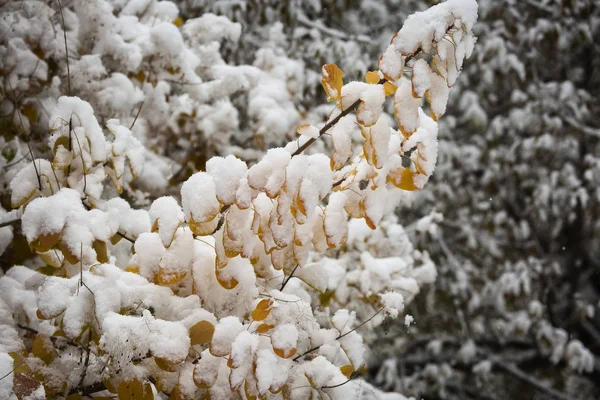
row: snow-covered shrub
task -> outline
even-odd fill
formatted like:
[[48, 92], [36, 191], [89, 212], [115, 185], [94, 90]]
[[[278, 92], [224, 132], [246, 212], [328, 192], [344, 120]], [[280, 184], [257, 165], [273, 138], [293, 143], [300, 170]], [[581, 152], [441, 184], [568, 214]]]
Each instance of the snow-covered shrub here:
[[[248, 112], [262, 136], [283, 134], [297, 121], [291, 101], [294, 85], [302, 85], [302, 67], [266, 49], [258, 54], [254, 66], [229, 66], [219, 57], [219, 40], [235, 40], [241, 33], [238, 25], [211, 14], [182, 21], [173, 2], [151, 1], [77, 2], [56, 12], [40, 1], [24, 2], [22, 7], [8, 6], [2, 27], [9, 35], [0, 48], [3, 58], [3, 108], [8, 112], [14, 152], [2, 162], [10, 162], [27, 148], [30, 159], [16, 160], [6, 175], [13, 212], [1, 218], [19, 218], [21, 232], [34, 255], [24, 266], [12, 266], [0, 280], [0, 372], [4, 372], [0, 395], [20, 399], [116, 393], [119, 398], [151, 398], [170, 394], [173, 399], [216, 398], [308, 398], [316, 395], [337, 398], [369, 397], [375, 390], [356, 378], [364, 368], [366, 343], [358, 328], [371, 329], [401, 315], [423, 285], [435, 281], [436, 269], [427, 252], [416, 251], [393, 212], [398, 204], [410, 202], [410, 192], [422, 189], [436, 168], [438, 120], [445, 111], [450, 87], [474, 46], [473, 26], [478, 15], [475, 0], [451, 0], [409, 17], [379, 60], [379, 69], [367, 73], [364, 81], [343, 82], [343, 71], [333, 63], [322, 66], [322, 86], [335, 108], [322, 128], [307, 123], [297, 127], [297, 137], [282, 147], [270, 148], [253, 164], [233, 154], [209, 158], [179, 187], [179, 198], [168, 195], [156, 198], [145, 209], [138, 206], [152, 197], [145, 190], [166, 191], [167, 180], [160, 156], [147, 151], [158, 143], [167, 147], [175, 136], [180, 147], [189, 147], [190, 135], [200, 131], [205, 139], [226, 145], [236, 128], [237, 111], [228, 98], [240, 90], [248, 91]], [[36, 144], [44, 158], [35, 157], [28, 140], [47, 127], [48, 131]], [[306, 151], [319, 140], [331, 140], [331, 153]], [[392, 96], [396, 120], [384, 113], [384, 102]], [[77, 49], [77, 60], [68, 61], [64, 45]], [[12, 240], [13, 231], [3, 231], [2, 242]], [[49, 69], [56, 74], [47, 82]]]

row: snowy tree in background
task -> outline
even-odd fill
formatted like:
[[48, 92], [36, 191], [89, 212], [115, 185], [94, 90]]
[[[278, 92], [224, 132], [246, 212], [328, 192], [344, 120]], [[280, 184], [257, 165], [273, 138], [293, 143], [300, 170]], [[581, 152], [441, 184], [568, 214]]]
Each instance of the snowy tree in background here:
[[[403, 310], [438, 273], [427, 251], [417, 251], [393, 212], [399, 204], [409, 205], [415, 191], [422, 190], [432, 175], [438, 158], [438, 119], [445, 113], [450, 91], [476, 42], [472, 30], [478, 14], [475, 0], [451, 0], [409, 17], [380, 56], [377, 69], [368, 71], [360, 81], [344, 81], [344, 72], [335, 64], [322, 65], [320, 81], [332, 105], [321, 128], [297, 111], [295, 102], [304, 93], [304, 65], [277, 50], [277, 46], [256, 49], [253, 65], [225, 62], [223, 54], [243, 50], [226, 47], [244, 35], [239, 24], [210, 12], [193, 18], [180, 16], [176, 4], [166, 1], [51, 2], [27, 1], [4, 4], [0, 21], [2, 139], [3, 201], [0, 243], [9, 265], [0, 280], [0, 397], [12, 399], [75, 398], [94, 395], [141, 399], [253, 398], [406, 398], [399, 394], [384, 394], [359, 378], [366, 366], [365, 352], [377, 335], [375, 328], [401, 316], [407, 325], [413, 320]], [[393, 98], [389, 105], [394, 117], [384, 112], [386, 98]], [[280, 25], [274, 24], [270, 33], [275, 40]], [[575, 345], [570, 352], [586, 351]]]
[[434, 289], [422, 294], [408, 309], [417, 322], [409, 336], [389, 344], [389, 358], [382, 363], [377, 381], [387, 389], [395, 388], [414, 395], [455, 399], [476, 398], [514, 398], [591, 399], [600, 396], [598, 355], [600, 340], [598, 310], [600, 287], [598, 167], [600, 95], [599, 47], [600, 9], [596, 1], [480, 1], [480, 19], [475, 29], [478, 39], [475, 52], [450, 97], [448, 115], [440, 124], [440, 158], [433, 180], [403, 221], [426, 215], [433, 229], [420, 230], [411, 238], [416, 246], [425, 245], [439, 272]]

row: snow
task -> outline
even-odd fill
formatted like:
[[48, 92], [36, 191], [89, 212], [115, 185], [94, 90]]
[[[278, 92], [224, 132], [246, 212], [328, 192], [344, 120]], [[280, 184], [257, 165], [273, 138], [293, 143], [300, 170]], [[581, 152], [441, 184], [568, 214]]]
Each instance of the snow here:
[[272, 198], [277, 196], [284, 183], [285, 177], [285, 169], [290, 161], [291, 157], [290, 153], [283, 148], [269, 149], [261, 161], [250, 168], [248, 172], [248, 183], [251, 188], [258, 190], [264, 190], [267, 195]]
[[[0, 257], [12, 241], [13, 237], [13, 227], [9, 225], [4, 227], [0, 228]], [[11, 221], [15, 219], [19, 216], [19, 211], [15, 210], [7, 212], [0, 206], [0, 224], [6, 221], [7, 222]]]
[[401, 293], [393, 292], [386, 292], [380, 296], [384, 309], [384, 314], [385, 314], [393, 318], [397, 318], [400, 312], [404, 311], [404, 298]]
[[429, 52], [434, 42], [440, 42], [448, 29], [459, 20], [469, 32], [477, 19], [477, 11], [478, 5], [475, 0], [450, 0], [431, 7], [425, 11], [415, 13], [409, 16], [404, 22], [403, 26], [391, 42], [403, 55], [411, 54], [422, 48], [424, 52]]
[[13, 369], [13, 359], [8, 354], [4, 352], [0, 352], [0, 377], [4, 377], [0, 381], [0, 398], [5, 399], [9, 399], [13, 391], [13, 375], [11, 372]]
[[298, 339], [298, 332], [295, 326], [291, 324], [281, 324], [276, 327], [271, 336], [271, 342], [274, 349], [281, 350], [285, 353], [289, 352], [296, 347]]
[[405, 57], [400, 54], [397, 50], [396, 45], [390, 44], [386, 49], [379, 61], [379, 68], [384, 75], [387, 80], [392, 82], [399, 78], [402, 75], [404, 68]]
[[567, 360], [569, 366], [572, 370], [576, 371], [580, 374], [586, 372], [584, 373], [589, 373], [593, 371], [594, 367], [594, 357], [593, 353], [586, 348], [580, 341], [575, 339], [576, 340], [571, 340], [567, 346], [565, 356]]
[[432, 72], [427, 62], [423, 59], [419, 59], [414, 62], [412, 69], [412, 76], [411, 80], [412, 82], [413, 96], [415, 97], [422, 98], [425, 94], [431, 87], [431, 80], [430, 76]]
[[49, 128], [50, 132], [54, 132], [50, 138], [50, 143], [54, 143], [57, 137], [64, 136], [69, 136], [69, 123], [72, 128], [82, 127], [85, 136], [89, 141], [92, 160], [96, 162], [102, 162], [106, 160], [108, 146], [101, 128], [97, 121], [93, 110], [90, 104], [77, 97], [72, 97], [62, 96], [59, 99], [49, 119]]
[[411, 81], [403, 77], [400, 79], [397, 90], [396, 89], [394, 100], [395, 114], [398, 120], [400, 129], [405, 136], [410, 136], [419, 126], [419, 109], [422, 102], [422, 98], [416, 98], [412, 96], [413, 90]]
[[211, 342], [210, 349], [211, 354], [219, 357], [228, 354], [232, 351], [232, 345], [239, 334], [246, 330], [238, 318], [234, 316], [230, 316], [221, 319], [215, 327], [214, 335]]
[[196, 222], [201, 223], [211, 221], [219, 212], [221, 206], [216, 196], [216, 185], [213, 177], [205, 172], [197, 172], [185, 181], [181, 187], [181, 191], [182, 205], [186, 220], [192, 219]]
[[213, 41], [219, 42], [224, 39], [235, 42], [239, 40], [241, 33], [241, 24], [232, 22], [226, 17], [217, 15], [210, 13], [203, 13], [200, 17], [187, 20], [182, 28], [183, 34], [195, 44], [204, 44]]
[[304, 136], [308, 138], [312, 138], [316, 139], [320, 136], [319, 131], [319, 129], [314, 126], [309, 124], [305, 124], [297, 128], [297, 133]]
[[[29, 243], [44, 235], [48, 235], [60, 233], [65, 226], [68, 217], [79, 212], [85, 212], [78, 192], [72, 189], [64, 188], [52, 196], [45, 198], [38, 198], [33, 200], [28, 206], [22, 216], [22, 230]], [[52, 213], [48, 213], [47, 210], [52, 210]]]
[[332, 169], [334, 170], [341, 169], [352, 154], [352, 146], [351, 133], [354, 128], [354, 123], [351, 117], [347, 116], [341, 118], [335, 126], [328, 130], [328, 132], [332, 137], [334, 152], [332, 155]]
[[225, 157], [212, 157], [206, 164], [206, 172], [213, 177], [216, 189], [216, 196], [220, 203], [227, 205], [233, 204], [236, 200], [236, 193], [240, 185], [240, 181], [246, 177], [247, 169], [246, 163], [232, 155]]

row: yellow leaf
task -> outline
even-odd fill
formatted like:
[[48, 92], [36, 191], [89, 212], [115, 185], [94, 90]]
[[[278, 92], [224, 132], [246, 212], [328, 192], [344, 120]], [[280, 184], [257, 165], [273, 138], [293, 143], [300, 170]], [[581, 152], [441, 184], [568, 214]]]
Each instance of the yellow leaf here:
[[66, 260], [71, 264], [76, 265], [79, 261], [79, 257], [71, 252], [69, 248], [64, 242], [60, 241], [59, 240], [58, 245], [59, 249], [61, 250], [64, 256], [65, 260]]
[[112, 245], [116, 245], [122, 238], [119, 234], [114, 234], [110, 239], [110, 241]]
[[273, 348], [274, 353], [281, 358], [286, 358], [284, 359], [290, 358], [296, 354], [296, 348], [294, 348], [287, 350], [277, 348]]
[[118, 387], [118, 391], [117, 392], [119, 400], [143, 400], [144, 390], [142, 383], [138, 380], [132, 380], [130, 381], [125, 381], [120, 383]]
[[252, 315], [252, 319], [255, 321], [261, 321], [265, 319], [266, 319], [270, 312], [272, 307], [272, 300], [270, 299], [264, 299], [259, 302], [254, 310], [251, 315]]
[[56, 155], [56, 153], [58, 149], [59, 146], [63, 146], [66, 149], [70, 148], [69, 147], [69, 138], [66, 136], [60, 136], [55, 142], [53, 148], [53, 155]]
[[366, 82], [370, 84], [377, 84], [380, 80], [380, 79], [378, 71], [368, 71], [366, 75]]
[[341, 367], [340, 370], [345, 377], [346, 375], [346, 378], [350, 379], [351, 376], [354, 371], [354, 369], [352, 365], [345, 365]]
[[106, 242], [98, 240], [94, 240], [93, 247], [97, 254], [97, 258], [98, 262], [102, 263], [106, 263], [109, 261]]
[[138, 274], [140, 273], [140, 267], [136, 265], [128, 265], [125, 270], [127, 272]]
[[409, 191], [413, 191], [421, 189], [415, 185], [414, 180], [417, 174], [408, 168], [400, 167], [390, 172], [387, 177], [387, 183], [391, 183], [395, 186], [403, 190]]
[[195, 221], [192, 216], [189, 221], [189, 227], [196, 236], [204, 236], [212, 234], [215, 230], [218, 224], [219, 218], [216, 217], [209, 221], [200, 223]]
[[59, 312], [55, 315], [48, 315], [44, 314], [41, 310], [37, 309], [36, 314], [37, 318], [43, 320], [47, 320], [55, 318], [59, 315], [64, 311], [64, 309]]
[[388, 96], [389, 96], [395, 93], [398, 87], [389, 82], [385, 82], [383, 85], [384, 87], [385, 95]]
[[154, 277], [155, 283], [165, 286], [175, 284], [180, 282], [184, 279], [187, 274], [187, 271], [170, 271], [166, 269], [160, 268], [158, 272]]
[[154, 357], [155, 362], [158, 367], [163, 370], [169, 372], [175, 372], [177, 369], [177, 365], [169, 360], [162, 358], [158, 357]]
[[248, 385], [248, 381], [246, 380], [244, 383], [244, 392], [248, 400], [256, 400], [257, 398], [256, 387], [251, 387]]
[[41, 359], [47, 365], [51, 364], [54, 359], [56, 355], [52, 342], [44, 335], [38, 334], [35, 338], [32, 345], [32, 351], [33, 355]]
[[217, 267], [215, 273], [216, 271], [216, 276], [217, 280], [222, 287], [226, 289], [230, 290], [236, 287], [239, 283], [235, 278], [231, 277], [228, 278], [223, 276], [222, 269], [221, 269]]
[[57, 233], [45, 234], [41, 235], [30, 244], [31, 248], [37, 252], [43, 253], [48, 251], [54, 247], [59, 241], [61, 232], [55, 232]]
[[213, 324], [207, 321], [203, 320], [196, 323], [189, 329], [189, 333], [192, 345], [203, 345], [211, 341], [214, 333], [215, 328]]
[[180, 27], [182, 26], [184, 22], [182, 18], [180, 17], [175, 18], [172, 22], [175, 26]]
[[275, 326], [273, 325], [272, 325], [264, 323], [262, 324], [261, 324], [257, 327], [256, 332], [260, 334], [263, 334], [267, 332]]
[[342, 78], [344, 75], [343, 71], [335, 64], [327, 64], [322, 67], [322, 85], [324, 89], [328, 96], [328, 101], [338, 101], [341, 97], [341, 91], [343, 84], [343, 80]]
[[61, 261], [58, 257], [54, 252], [46, 252], [40, 254], [40, 257], [45, 264], [53, 268], [60, 268], [61, 266], [60, 261]]

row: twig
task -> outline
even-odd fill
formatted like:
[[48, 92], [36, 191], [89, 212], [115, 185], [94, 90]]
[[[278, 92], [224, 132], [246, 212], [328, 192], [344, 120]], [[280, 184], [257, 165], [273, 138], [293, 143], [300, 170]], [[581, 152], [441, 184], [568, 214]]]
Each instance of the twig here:
[[144, 101], [142, 101], [139, 107], [135, 117], [129, 129], [130, 130], [132, 130], [137, 120], [139, 115], [140, 115], [141, 110], [144, 104]]
[[32, 161], [36, 174], [38, 182], [38, 188], [40, 192], [42, 190], [41, 177], [39, 173], [38, 169], [35, 163], [35, 159], [34, 159], [32, 150], [28, 140], [27, 139], [26, 143], [29, 150]]
[[75, 137], [75, 138], [78, 144], [78, 146], [80, 151], [80, 155], [82, 163], [83, 172], [84, 180], [84, 185], [82, 193], [85, 195], [83, 196], [88, 196], [84, 193], [86, 192], [87, 184], [86, 167], [85, 162], [83, 156], [83, 152], [81, 147], [80, 142], [76, 134]]
[[71, 96], [71, 92], [70, 71], [69, 60], [68, 51], [67, 40], [65, 24], [61, 1], [57, 0], [59, 7], [60, 14], [61, 16], [64, 41], [66, 55], [67, 75], [67, 81], [68, 95]]
[[293, 277], [294, 273], [299, 266], [299, 264], [297, 264], [294, 268], [290, 274], [284, 281], [282, 284], [281, 289], [280, 287], [280, 292], [282, 292], [289, 281], [292, 277]]
[[82, 372], [78, 386], [79, 388], [83, 387], [83, 384], [86, 376], [90, 358], [90, 350], [91, 334], [91, 330], [89, 330], [88, 333], [88, 340], [86, 352], [86, 357], [84, 365], [84, 368]]
[[494, 360], [493, 363], [498, 367], [527, 383], [535, 387], [539, 390], [557, 399], [564, 400], [570, 400], [571, 398], [565, 394], [554, 389], [548, 385], [545, 384], [536, 378], [526, 373], [517, 367], [499, 360]]
[[117, 234], [118, 235], [124, 239], [132, 243], [135, 243], [135, 240], [128, 237], [124, 234], [122, 232], [118, 231]]
[[[370, 321], [376, 316], [383, 311], [383, 308], [380, 308], [377, 312], [354, 328], [343, 334], [341, 334], [334, 340], [339, 340], [360, 328]], [[297, 356], [292, 361], [296, 361], [306, 355], [319, 349], [322, 346], [316, 346], [312, 348]]]

